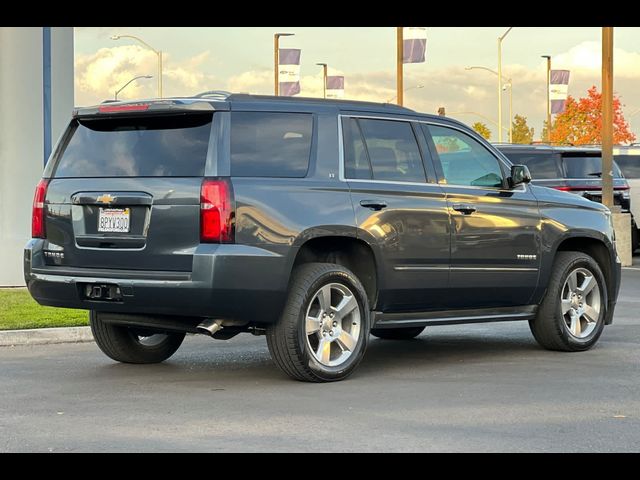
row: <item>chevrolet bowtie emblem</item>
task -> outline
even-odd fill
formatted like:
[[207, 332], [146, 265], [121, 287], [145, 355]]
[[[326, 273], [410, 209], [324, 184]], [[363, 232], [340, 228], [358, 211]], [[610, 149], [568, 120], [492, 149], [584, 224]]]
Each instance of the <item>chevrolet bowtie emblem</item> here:
[[97, 199], [96, 199], [98, 203], [104, 203], [109, 204], [115, 201], [117, 197], [115, 197], [109, 194], [105, 194], [98, 196]]

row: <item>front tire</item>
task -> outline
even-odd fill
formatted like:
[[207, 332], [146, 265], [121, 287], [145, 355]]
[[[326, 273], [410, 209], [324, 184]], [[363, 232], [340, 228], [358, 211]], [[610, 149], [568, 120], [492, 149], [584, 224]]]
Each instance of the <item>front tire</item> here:
[[529, 321], [530, 328], [535, 338], [540, 345], [550, 350], [565, 351], [571, 352], [588, 350], [597, 342], [604, 328], [608, 302], [606, 281], [598, 264], [591, 256], [581, 252], [560, 251], [557, 255], [546, 294], [534, 320]]
[[414, 338], [421, 334], [424, 331], [425, 327], [409, 327], [405, 328], [383, 328], [377, 329], [375, 328], [371, 329], [371, 334], [376, 337], [381, 339], [390, 340], [409, 340]]
[[90, 311], [90, 324], [92, 333], [97, 345], [107, 356], [116, 361], [124, 363], [141, 364], [159, 363], [171, 357], [179, 348], [185, 337], [185, 333], [159, 333], [137, 330], [131, 327], [111, 324], [104, 321], [100, 312]]
[[297, 380], [311, 382], [327, 382], [345, 379], [354, 371], [364, 356], [368, 341], [370, 326], [369, 304], [365, 290], [356, 276], [349, 270], [337, 264], [321, 263], [309, 263], [296, 268], [293, 272], [286, 305], [278, 322], [267, 329], [267, 339], [269, 350], [276, 364], [284, 373]]

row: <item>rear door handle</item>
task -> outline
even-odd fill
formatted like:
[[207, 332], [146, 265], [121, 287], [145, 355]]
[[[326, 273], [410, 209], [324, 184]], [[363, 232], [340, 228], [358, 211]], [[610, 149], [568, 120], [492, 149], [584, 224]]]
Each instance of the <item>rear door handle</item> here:
[[473, 206], [468, 204], [454, 204], [453, 207], [454, 210], [460, 212], [464, 214], [471, 214], [475, 212], [477, 208]]
[[381, 200], [361, 200], [360, 203], [361, 206], [367, 208], [371, 209], [375, 211], [379, 211], [387, 207], [387, 203]]

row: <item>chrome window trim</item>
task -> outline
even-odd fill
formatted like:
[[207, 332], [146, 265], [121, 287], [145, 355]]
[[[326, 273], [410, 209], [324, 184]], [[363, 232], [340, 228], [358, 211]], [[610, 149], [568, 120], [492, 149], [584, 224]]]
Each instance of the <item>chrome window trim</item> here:
[[[422, 186], [426, 185], [444, 187], [448, 186], [456, 188], [461, 188], [477, 190], [489, 190], [499, 192], [527, 192], [526, 184], [521, 184], [518, 188], [512, 189], [508, 189], [492, 187], [469, 186], [432, 182], [427, 180], [426, 182], [413, 182], [393, 181], [369, 179], [349, 179], [345, 177], [344, 149], [342, 119], [347, 118], [383, 120], [413, 123], [420, 123], [445, 127], [454, 129], [468, 135], [468, 132], [461, 128], [451, 124], [429, 120], [404, 119], [400, 118], [380, 115], [368, 115], [348, 114], [338, 113], [338, 136], [339, 158], [339, 180], [345, 182], [374, 183], [396, 185], [418, 185]], [[511, 166], [508, 159], [497, 156], [491, 150], [487, 149], [487, 151], [506, 167], [510, 170]]]

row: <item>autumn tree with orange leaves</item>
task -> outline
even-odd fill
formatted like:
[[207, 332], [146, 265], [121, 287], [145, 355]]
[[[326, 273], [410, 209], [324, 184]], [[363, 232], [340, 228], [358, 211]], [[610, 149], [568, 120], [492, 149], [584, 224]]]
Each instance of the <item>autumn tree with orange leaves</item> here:
[[[601, 144], [602, 120], [602, 96], [593, 85], [588, 91], [588, 96], [577, 100], [568, 95], [564, 112], [558, 114], [552, 123], [551, 142], [555, 144], [571, 144], [575, 145], [594, 144]], [[618, 97], [614, 96], [614, 129], [613, 140], [614, 144], [623, 144], [632, 142], [637, 138], [630, 130], [628, 122], [624, 119], [621, 102]]]

